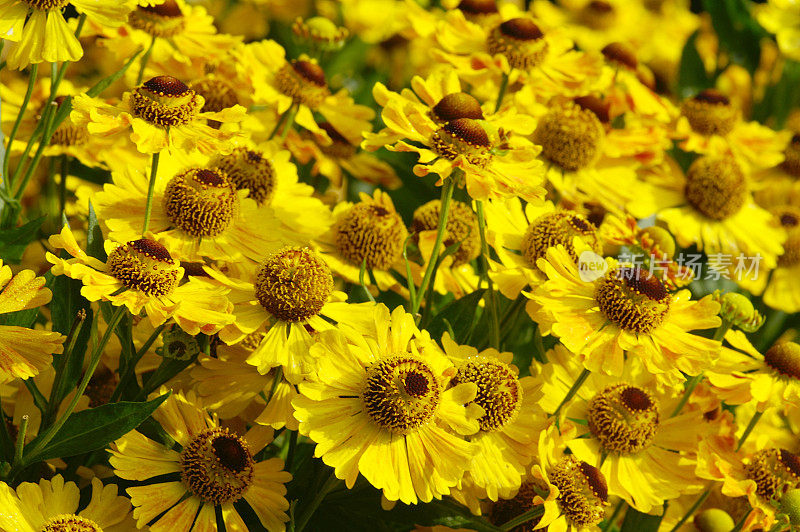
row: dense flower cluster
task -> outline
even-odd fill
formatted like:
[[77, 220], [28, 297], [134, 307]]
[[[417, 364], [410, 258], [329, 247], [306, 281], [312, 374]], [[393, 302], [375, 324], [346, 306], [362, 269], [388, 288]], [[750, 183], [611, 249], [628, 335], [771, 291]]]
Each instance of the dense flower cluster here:
[[692, 531], [709, 532], [800, 530], [800, 91], [800, 6], [792, 1], [605, 0], [0, 0], [0, 91], [3, 144], [0, 189], [0, 531], [48, 532], [262, 530]]

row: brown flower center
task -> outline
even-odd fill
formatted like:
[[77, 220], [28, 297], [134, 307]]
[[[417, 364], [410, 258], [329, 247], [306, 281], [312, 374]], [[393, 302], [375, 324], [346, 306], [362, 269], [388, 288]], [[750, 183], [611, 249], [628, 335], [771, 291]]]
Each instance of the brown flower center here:
[[242, 147], [237, 147], [230, 154], [217, 157], [213, 164], [225, 173], [237, 190], [247, 189], [251, 198], [261, 205], [265, 205], [270, 203], [276, 191], [276, 174], [273, 165], [263, 152]]
[[739, 118], [739, 110], [732, 106], [728, 98], [714, 89], [707, 89], [690, 99], [685, 100], [681, 106], [681, 112], [687, 119], [693, 130], [702, 135], [725, 135], [732, 131]]
[[[492, 504], [488, 517], [491, 523], [495, 525], [501, 525], [515, 518], [532, 509], [534, 505], [534, 498], [546, 491], [546, 487], [537, 491], [537, 486], [532, 482], [524, 482], [515, 496], [509, 499], [500, 499]], [[533, 532], [542, 517], [537, 517], [512, 529], [515, 532]]]
[[183, 450], [180, 455], [181, 477], [183, 482], [190, 491], [204, 502], [218, 506], [239, 500], [243, 494], [252, 483], [254, 475], [254, 460], [244, 440], [227, 429], [214, 428], [206, 430], [195, 437]]
[[764, 355], [764, 362], [781, 375], [795, 379], [800, 379], [800, 345], [794, 342], [783, 341], [773, 345]]
[[795, 134], [784, 151], [785, 159], [780, 166], [785, 172], [796, 178], [800, 176], [800, 134]]
[[334, 288], [333, 278], [329, 268], [314, 252], [307, 248], [292, 247], [284, 249], [267, 258], [259, 269], [255, 284], [255, 295], [260, 304], [271, 314], [281, 321], [290, 322], [304, 321], [318, 314], [327, 301]]
[[[448, 247], [456, 243], [461, 243], [458, 249], [453, 255], [453, 266], [458, 266], [477, 258], [480, 253], [480, 237], [477, 216], [467, 204], [461, 202], [451, 201], [445, 226], [444, 246]], [[441, 208], [441, 200], [431, 200], [414, 211], [411, 232], [416, 233], [424, 231], [432, 231], [437, 229]]]
[[617, 384], [598, 393], [589, 403], [587, 417], [589, 429], [606, 451], [622, 454], [635, 454], [650, 446], [659, 426], [659, 410], [656, 401], [648, 391], [625, 384]]
[[573, 260], [577, 261], [578, 257], [574, 247], [573, 237], [579, 237], [597, 253], [602, 251], [601, 243], [597, 235], [597, 228], [590, 222], [580, 215], [571, 211], [556, 211], [541, 216], [532, 222], [528, 228], [523, 238], [521, 252], [531, 266], [536, 267], [538, 259], [544, 257], [548, 249], [557, 245], [563, 245], [569, 253]]
[[208, 76], [193, 83], [191, 87], [195, 92], [199, 94], [204, 98], [205, 102], [201, 110], [203, 112], [218, 112], [231, 107], [239, 103], [234, 87], [226, 81], [217, 77], [212, 77]]
[[609, 271], [597, 285], [595, 292], [595, 298], [600, 309], [609, 320], [622, 329], [639, 334], [648, 334], [662, 323], [670, 307], [671, 297], [660, 280], [649, 272], [637, 266], [631, 267], [622, 266]]
[[103, 532], [103, 529], [95, 522], [87, 518], [76, 515], [61, 514], [47, 520], [40, 532]]
[[292, 98], [295, 103], [305, 105], [312, 109], [316, 109], [330, 93], [327, 84], [324, 72], [318, 64], [305, 60], [294, 60], [282, 67], [276, 74], [276, 83], [279, 90], [284, 94]]
[[433, 417], [439, 404], [441, 390], [433, 369], [426, 363], [414, 357], [403, 355], [398, 355], [372, 364], [367, 369], [366, 381], [361, 395], [367, 414], [382, 428], [397, 434], [407, 434], [414, 431]]
[[25, 0], [30, 7], [37, 10], [51, 10], [60, 9], [64, 8], [68, 4], [70, 0]]
[[487, 432], [497, 431], [514, 421], [521, 408], [523, 391], [518, 381], [517, 374], [503, 362], [486, 360], [481, 362], [475, 361], [466, 363], [461, 366], [453, 380], [454, 385], [471, 382], [477, 385], [478, 391], [474, 402], [483, 408], [485, 413], [479, 420], [481, 430]]
[[608, 502], [608, 490], [605, 478], [601, 471], [587, 463], [579, 460], [573, 455], [567, 455], [558, 462], [549, 473], [550, 480], [559, 490], [559, 495], [557, 499], [559, 507], [569, 523], [577, 529], [589, 528], [603, 520]]
[[617, 13], [613, 5], [605, 1], [593, 0], [584, 6], [578, 16], [579, 20], [585, 25], [594, 30], [607, 30], [613, 26], [617, 19]]
[[167, 0], [161, 4], [150, 6], [139, 6], [129, 14], [128, 22], [132, 27], [143, 31], [155, 37], [168, 38], [183, 32], [185, 28], [185, 19], [179, 6], [174, 0]]
[[460, 118], [446, 123], [432, 136], [433, 149], [441, 156], [454, 161], [459, 156], [466, 158], [468, 162], [477, 166], [485, 166], [491, 158], [491, 142], [488, 135], [482, 125], [476, 120], [468, 118]]
[[476, 98], [464, 92], [459, 92], [446, 95], [432, 108], [432, 115], [437, 121], [444, 122], [465, 118], [480, 120], [484, 118], [480, 104]]
[[238, 206], [238, 198], [234, 187], [223, 172], [216, 168], [210, 169], [192, 168], [173, 177], [166, 186], [164, 194], [164, 206], [167, 216], [174, 225], [190, 235], [197, 237], [213, 237], [219, 235], [229, 227], [236, 213]]
[[182, 125], [192, 121], [202, 106], [202, 99], [184, 83], [176, 78], [164, 75], [152, 78], [132, 91], [130, 98], [131, 114], [157, 126], [166, 127]]
[[723, 220], [738, 213], [744, 205], [747, 199], [748, 190], [745, 176], [741, 168], [732, 157], [718, 157], [704, 156], [693, 162], [687, 173], [684, 193], [688, 203], [703, 215], [713, 220]]
[[109, 254], [106, 265], [110, 274], [121, 282], [125, 287], [140, 291], [150, 296], [162, 296], [170, 294], [177, 285], [179, 278], [178, 266], [164, 246], [153, 240], [143, 238], [138, 240], [132, 241], [118, 247]]
[[615, 42], [607, 45], [600, 51], [609, 62], [620, 65], [626, 68], [634, 71], [637, 69], [638, 63], [635, 52], [626, 44], [619, 42]]
[[535, 143], [542, 145], [542, 153], [545, 157], [565, 170], [573, 171], [592, 166], [601, 154], [601, 146], [605, 136], [605, 131], [601, 122], [592, 110], [583, 108], [578, 105], [571, 105], [564, 108], [551, 111], [541, 119], [534, 134]]
[[548, 45], [543, 33], [537, 25], [529, 18], [523, 17], [508, 20], [496, 26], [492, 30], [487, 38], [488, 51], [493, 55], [498, 54], [505, 56], [510, 67], [525, 70], [529, 70], [541, 64], [547, 55]]
[[748, 478], [755, 481], [757, 487], [756, 492], [762, 498], [768, 501], [778, 501], [786, 491], [800, 487], [800, 456], [783, 449], [772, 448], [759, 451], [753, 455], [744, 467]]
[[356, 203], [338, 221], [335, 226], [335, 241], [338, 251], [350, 264], [359, 267], [365, 262], [367, 269], [388, 270], [401, 259], [404, 244], [408, 234], [402, 219], [398, 213], [375, 203]]
[[484, 15], [497, 13], [498, 9], [495, 0], [462, 0], [457, 8], [466, 14], [473, 15]]
[[349, 159], [355, 155], [357, 151], [357, 147], [352, 144], [328, 122], [322, 122], [317, 125], [327, 133], [332, 142], [329, 146], [320, 146], [321, 151], [329, 156], [341, 159]]

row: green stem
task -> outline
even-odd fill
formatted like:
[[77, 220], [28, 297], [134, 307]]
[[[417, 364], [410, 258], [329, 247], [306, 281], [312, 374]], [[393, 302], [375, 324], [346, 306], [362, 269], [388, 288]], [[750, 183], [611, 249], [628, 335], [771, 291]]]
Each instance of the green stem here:
[[66, 194], [67, 188], [66, 183], [69, 172], [70, 160], [69, 156], [63, 153], [60, 157], [60, 172], [59, 195], [59, 201], [61, 217], [63, 217], [66, 203]]
[[623, 498], [617, 504], [611, 516], [606, 519], [601, 527], [601, 532], [606, 532], [613, 526], [614, 522], [626, 504]]
[[674, 417], [678, 415], [686, 404], [697, 385], [701, 382], [704, 376], [702, 372], [697, 375], [692, 377], [686, 381], [685, 391], [680, 401], [669, 417]]
[[522, 524], [529, 522], [538, 517], [541, 517], [544, 513], [544, 505], [538, 505], [531, 509], [501, 525], [501, 530], [505, 531], [509, 531]]
[[287, 110], [280, 115], [276, 124], [273, 129], [270, 133], [268, 140], [272, 139], [285, 121], [288, 116], [288, 114], [292, 108], [294, 104], [292, 104]]
[[298, 431], [292, 431], [290, 436], [289, 443], [288, 451], [284, 469], [286, 471], [291, 471], [293, 463], [298, 437]]
[[140, 69], [137, 77], [136, 86], [142, 85], [145, 69], [148, 62], [156, 41], [157, 37], [154, 35], [149, 46], [145, 53], [142, 57], [140, 61]]
[[490, 319], [491, 346], [499, 350], [500, 337], [499, 322], [497, 312], [497, 306], [496, 295], [493, 287], [493, 283], [489, 275], [489, 251], [486, 236], [486, 222], [483, 203], [482, 201], [476, 201], [476, 207], [481, 245], [481, 256], [483, 267], [481, 274], [481, 278], [487, 282], [487, 290], [485, 300]]
[[710, 495], [711, 489], [707, 488], [687, 511], [682, 517], [673, 527], [669, 532], [675, 532], [689, 519]]
[[554, 413], [551, 415], [557, 417], [559, 413], [563, 406], [567, 403], [576, 395], [580, 388], [591, 374], [590, 370], [584, 369], [583, 370], [568, 392], [564, 399], [561, 402]]
[[47, 445], [63, 426], [74, 410], [87, 387], [100, 361], [102, 353], [111, 336], [117, 325], [124, 315], [126, 311], [125, 305], [117, 307], [108, 324], [105, 332], [99, 343], [93, 349], [88, 366], [80, 383], [72, 399], [64, 412], [50, 428], [45, 432], [25, 455], [25, 462], [29, 464], [35, 462], [36, 455]]
[[152, 154], [151, 173], [150, 171], [148, 191], [143, 228], [142, 232], [143, 236], [148, 230], [152, 206], [153, 195], [157, 176], [160, 154], [160, 151]]
[[748, 425], [739, 440], [737, 444], [736, 451], [739, 451], [761, 418], [763, 414], [763, 412], [756, 411], [753, 415]]
[[135, 374], [135, 368], [142, 357], [145, 354], [167, 326], [166, 323], [158, 327], [150, 336], [130, 361], [127, 362], [125, 369], [109, 401], [113, 403], [119, 401], [130, 380]]
[[427, 288], [437, 261], [446, 230], [446, 222], [449, 211], [450, 202], [453, 194], [457, 177], [455, 170], [442, 186], [440, 212], [436, 237], [429, 261], [417, 294], [419, 296], [412, 307], [412, 314], [417, 315], [422, 302], [422, 295], [425, 294]]
[[495, 113], [497, 113], [501, 107], [504, 96], [507, 89], [508, 84], [509, 80], [509, 73], [504, 73], [498, 95], [495, 109]]
[[[742, 516], [742, 517], [739, 521], [734, 527], [731, 531], [732, 532], [737, 532], [741, 531], [744, 527], [746, 521], [752, 511], [753, 510], [750, 510]], [[788, 530], [792, 530], [795, 528], [793, 527], [792, 527]]]
[[[7, 190], [11, 190], [11, 183], [4, 177], [8, 175], [9, 164], [12, 145], [22, 121], [26, 110], [31, 98], [38, 74], [38, 64], [33, 64], [29, 74], [29, 81], [26, 93], [24, 97], [17, 116], [7, 140], [6, 149], [4, 156], [2, 168], [3, 182]], [[20, 160], [19, 165], [23, 164], [25, 160]]]
[[285, 140], [289, 132], [293, 127], [296, 114], [298, 111], [298, 105], [293, 105], [288, 111], [289, 113], [286, 125], [283, 130], [280, 137], [281, 143]]
[[15, 466], [21, 463], [22, 459], [23, 451], [24, 444], [26, 436], [29, 419], [29, 415], [23, 415], [21, 420], [20, 427], [15, 445], [15, 450], [13, 463]]
[[733, 323], [725, 318], [722, 318], [722, 322], [714, 334], [713, 339], [717, 341], [721, 341], [724, 337], [728, 330], [732, 327]]
[[316, 493], [314, 498], [309, 505], [304, 511], [298, 520], [295, 527], [295, 532], [302, 532], [321, 503], [328, 494], [340, 481], [331, 469], [328, 478], [320, 490]]
[[27, 167], [15, 194], [15, 199], [20, 200], [36, 168], [44, 150], [49, 143], [51, 136], [56, 113], [58, 106], [54, 103], [50, 103], [45, 109], [42, 121], [44, 123], [42, 137], [32, 160], [29, 162]]
[[39, 430], [42, 431], [50, 425], [55, 417], [62, 399], [61, 394], [61, 388], [67, 364], [72, 354], [79, 335], [86, 318], [86, 311], [82, 308], [74, 319], [66, 340], [66, 346], [60, 359], [56, 367], [56, 374], [53, 383], [47, 410], [44, 416]]

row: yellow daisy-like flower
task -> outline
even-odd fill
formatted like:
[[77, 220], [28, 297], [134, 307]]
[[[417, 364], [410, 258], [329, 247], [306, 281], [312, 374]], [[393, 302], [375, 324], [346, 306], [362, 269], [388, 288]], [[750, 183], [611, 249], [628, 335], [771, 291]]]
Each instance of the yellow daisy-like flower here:
[[257, 267], [245, 266], [240, 279], [233, 278], [214, 268], [206, 267], [205, 271], [219, 284], [230, 290], [229, 298], [233, 302], [235, 321], [219, 332], [220, 339], [229, 344], [244, 340], [247, 336], [266, 327], [266, 332], [249, 355], [247, 362], [257, 367], [261, 374], [267, 374], [273, 367], [281, 367], [286, 378], [292, 385], [300, 382], [313, 368], [314, 361], [309, 349], [314, 342], [316, 333], [334, 327], [326, 318], [335, 321], [354, 319], [362, 308], [371, 308], [371, 304], [355, 305], [344, 302], [346, 294], [334, 290], [334, 281], [330, 270], [322, 258], [309, 248], [286, 247], [270, 255]]
[[303, 128], [321, 135], [326, 134], [314, 117], [314, 113], [318, 113], [338, 132], [354, 145], [360, 143], [363, 131], [370, 131], [374, 112], [371, 108], [356, 104], [344, 89], [332, 94], [324, 71], [318, 63], [304, 56], [297, 60], [287, 61], [284, 48], [274, 41], [261, 41], [244, 46], [237, 50], [237, 67], [242, 75], [250, 79], [255, 91], [253, 97], [255, 103], [269, 106], [284, 117], [291, 107], [295, 107], [294, 121]]
[[171, 318], [186, 332], [193, 335], [200, 333], [213, 334], [233, 321], [225, 288], [208, 284], [195, 277], [189, 277], [188, 281], [183, 282], [185, 271], [171, 256], [165, 247], [148, 236], [122, 244], [115, 244], [109, 240], [105, 240], [105, 248], [108, 258], [105, 263], [88, 255], [81, 249], [69, 227], [65, 225], [59, 234], [50, 237], [49, 242], [54, 249], [64, 249], [73, 258], [63, 259], [49, 252], [45, 256], [53, 266], [51, 270], [54, 275], [64, 275], [84, 282], [80, 293], [90, 301], [109, 301], [115, 306], [125, 305], [135, 317], [143, 310], [153, 325], [157, 327]]
[[391, 273], [392, 268], [405, 273], [403, 261], [403, 249], [409, 235], [403, 220], [396, 211], [390, 196], [377, 188], [372, 196], [362, 192], [359, 203], [341, 202], [334, 207], [333, 215], [334, 221], [329, 231], [320, 237], [317, 243], [323, 258], [334, 271], [351, 283], [359, 284], [362, 265], [371, 272], [379, 289], [383, 291], [396, 287], [399, 283]]
[[65, 19], [62, 10], [69, 5], [93, 22], [102, 26], [115, 27], [123, 23], [131, 9], [130, 3], [114, 0], [1, 0], [0, 5], [2, 16], [0, 23], [0, 38], [17, 42], [17, 46], [9, 53], [7, 60], [8, 67], [21, 70], [30, 64], [37, 64], [45, 61], [53, 63], [67, 61], [76, 62], [83, 56], [83, 49], [74, 32]]
[[757, 410], [761, 412], [773, 407], [781, 407], [785, 409], [790, 405], [800, 406], [800, 345], [794, 342], [780, 340], [763, 354], [753, 347], [741, 330], [729, 330], [724, 338], [734, 349], [723, 349], [718, 363], [709, 369], [706, 373], [716, 395], [728, 404], [735, 405], [754, 403]]
[[[545, 256], [548, 249], [559, 244], [563, 245], [573, 259], [578, 260], [577, 252], [584, 248], [602, 254], [602, 243], [595, 225], [577, 212], [558, 208], [549, 201], [540, 206], [530, 204], [524, 205], [515, 198], [503, 201], [489, 201], [486, 205], [486, 210], [488, 233], [487, 238], [499, 258], [499, 262], [492, 261], [490, 276], [504, 296], [513, 300], [527, 287], [535, 287], [547, 278], [537, 265], [537, 261]], [[579, 238], [582, 244], [577, 251], [573, 240]]]
[[754, 121], [746, 122], [741, 118], [741, 111], [733, 105], [725, 95], [714, 89], [707, 89], [681, 103], [681, 115], [675, 127], [674, 137], [682, 141], [678, 144], [682, 150], [706, 155], [719, 156], [731, 155], [749, 170], [768, 168], [778, 165], [784, 158], [784, 148], [791, 134], [787, 131], [777, 132]]
[[[256, 263], [268, 254], [293, 241], [274, 216], [262, 211], [254, 199], [248, 197], [247, 191], [237, 189], [229, 174], [217, 165], [193, 165], [186, 167], [179, 158], [162, 158], [153, 191], [153, 204], [148, 227], [157, 241], [164, 245], [172, 256], [183, 261], [202, 262], [204, 258], [231, 261], [242, 257]], [[108, 238], [120, 242], [135, 240], [142, 232], [148, 196], [149, 179], [141, 166], [112, 172], [113, 183], [105, 184], [103, 190], [93, 195], [91, 199], [99, 218], [108, 229]]]
[[164, 443], [157, 442], [136, 431], [131, 432], [111, 444], [109, 461], [117, 477], [140, 482], [159, 476], [159, 481], [145, 485], [136, 485], [126, 490], [135, 508], [134, 515], [140, 527], [154, 521], [150, 528], [153, 532], [179, 530], [191, 531], [212, 530], [216, 528], [215, 508], [219, 508], [227, 530], [248, 530], [235, 505], [247, 504], [267, 530], [284, 531], [289, 504], [285, 497], [285, 484], [291, 480], [291, 474], [283, 470], [284, 461], [276, 457], [257, 462], [255, 456], [272, 441], [273, 429], [256, 426], [243, 436], [220, 425], [198, 402], [195, 396], [177, 393], [170, 396], [152, 416], [181, 448], [179, 452]]
[[686, 248], [694, 244], [709, 257], [713, 255], [728, 255], [732, 264], [739, 255], [750, 257], [761, 256], [763, 268], [774, 268], [783, 249], [782, 244], [786, 238], [785, 229], [775, 222], [771, 213], [755, 204], [752, 197], [750, 181], [741, 166], [731, 156], [721, 157], [704, 156], [694, 161], [685, 175], [672, 159], [643, 173], [644, 186], [640, 187], [638, 196], [627, 206], [633, 215], [642, 218], [655, 214], [657, 219], [665, 223], [679, 245]]
[[38, 484], [24, 482], [15, 489], [0, 481], [0, 529], [18, 532], [33, 532], [70, 530], [92, 532], [133, 532], [138, 529], [131, 515], [131, 504], [127, 498], [117, 495], [118, 489], [114, 483], [104, 486], [97, 477], [91, 479], [91, 498], [85, 506], [80, 503], [81, 496], [79, 488], [74, 482], [65, 482], [61, 475], [57, 475], [50, 480], [41, 479]]
[[626, 353], [641, 359], [647, 369], [664, 382], [676, 384], [684, 381], [681, 372], [696, 376], [717, 356], [720, 346], [718, 342], [691, 333], [692, 330], [718, 327], [721, 321], [717, 315], [720, 305], [709, 296], [694, 302], [688, 289], [670, 294], [659, 279], [638, 265], [618, 264], [611, 259], [606, 259], [606, 273], [599, 277], [583, 278], [578, 266], [564, 246], [560, 245], [549, 249], [537, 265], [549, 278], [534, 290], [533, 299], [540, 307], [533, 316], [545, 334], [555, 334], [570, 351], [575, 353], [585, 368], [593, 372], [617, 376], [622, 375]]
[[[0, 325], [0, 383], [10, 381], [16, 378], [27, 379], [36, 375], [51, 364], [53, 354], [62, 353], [65, 337], [57, 332], [30, 329], [25, 327], [6, 325]], [[39, 307], [48, 303], [52, 297], [51, 291], [45, 287], [45, 278], [36, 276], [32, 270], [23, 270], [13, 276], [11, 268], [0, 259], [0, 314], [4, 314]]]
[[456, 365], [456, 372], [452, 384], [475, 383], [479, 389], [473, 402], [486, 412], [478, 420], [480, 430], [468, 439], [479, 448], [468, 468], [467, 478], [476, 486], [484, 490], [488, 498], [495, 501], [500, 497], [508, 497], [518, 490], [526, 473], [526, 467], [532, 460], [536, 450], [533, 444], [546, 424], [543, 414], [538, 408], [538, 399], [535, 379], [531, 377], [519, 378], [517, 368], [511, 364], [512, 353], [501, 353], [494, 349], [488, 349], [480, 352], [474, 347], [457, 344], [445, 333], [442, 343], [446, 356]]
[[241, 36], [218, 33], [214, 23], [214, 19], [203, 6], [193, 5], [183, 0], [166, 0], [162, 2], [141, 2], [130, 14], [126, 24], [114, 31], [104, 32], [111, 49], [118, 58], [128, 58], [141, 49], [147, 49], [153, 44], [149, 62], [153, 66], [166, 66], [172, 61], [188, 65], [193, 61], [213, 61], [221, 59], [241, 41]]
[[[600, 373], [592, 373], [581, 386], [572, 400], [564, 407], [562, 414], [566, 419], [575, 420], [576, 434], [566, 443], [577, 459], [600, 469], [608, 484], [608, 493], [620, 497], [639, 511], [650, 512], [667, 500], [702, 489], [702, 483], [695, 475], [695, 457], [698, 441], [706, 431], [702, 412], [686, 408], [678, 415], [670, 416], [682, 398], [670, 387], [662, 387], [650, 372], [633, 358], [625, 366], [619, 377], [612, 378]], [[539, 403], [548, 412], [554, 412], [582, 371], [582, 366], [569, 351], [560, 347], [547, 353], [549, 363], [540, 366], [543, 399]]]
[[531, 120], [510, 110], [494, 117], [485, 112], [479, 101], [462, 90], [458, 77], [452, 69], [438, 70], [426, 80], [418, 77], [411, 81], [416, 94], [405, 91], [401, 94], [392, 93], [379, 83], [372, 89], [375, 99], [383, 108], [381, 116], [386, 127], [378, 133], [366, 135], [362, 146], [369, 150], [376, 150], [384, 146], [393, 151], [418, 153], [420, 162], [414, 168], [414, 173], [420, 177], [433, 173], [440, 175], [439, 184], [445, 179], [457, 179], [456, 170], [463, 172], [467, 190], [471, 197], [479, 200], [494, 197], [519, 196], [529, 201], [539, 201], [544, 194], [541, 177], [544, 165], [536, 158], [541, 149], [513, 131], [531, 132], [533, 125]]
[[168, 75], [160, 75], [152, 78], [125, 94], [117, 105], [112, 105], [85, 95], [79, 95], [73, 101], [72, 121], [79, 126], [86, 126], [91, 135], [108, 136], [126, 134], [141, 153], [150, 154], [160, 152], [171, 147], [190, 152], [197, 150], [203, 153], [229, 153], [233, 148], [232, 140], [240, 137], [242, 133], [224, 128], [214, 128], [207, 124], [207, 120], [225, 123], [230, 122], [234, 123], [241, 122], [245, 116], [245, 109], [238, 105], [215, 112], [201, 111], [205, 103], [205, 99], [179, 79]]
[[317, 371], [299, 386], [300, 395], [293, 402], [301, 433], [316, 442], [315, 455], [335, 469], [335, 473], [351, 489], [360, 473], [390, 501], [399, 500], [407, 504], [430, 501], [448, 493], [461, 478], [478, 448], [457, 434], [472, 434], [480, 428], [478, 420], [485, 411], [474, 402], [479, 387], [473, 382], [455, 383], [456, 369], [429, 336], [415, 328], [413, 316], [399, 307], [390, 314], [388, 308], [381, 304], [375, 307], [374, 319], [357, 328], [340, 325], [338, 330], [323, 334], [318, 343], [311, 348], [317, 358]]
[[471, 22], [470, 12], [460, 9], [448, 11], [434, 35], [439, 47], [431, 52], [438, 61], [452, 65], [458, 72], [459, 77], [478, 89], [480, 95], [496, 99], [503, 74], [509, 75], [509, 82], [531, 85], [536, 94], [537, 100], [544, 101], [555, 95], [576, 96], [587, 93], [594, 85], [602, 69], [602, 59], [599, 54], [574, 50], [574, 44], [563, 29], [555, 25], [544, 25], [542, 19], [532, 17], [508, 1], [496, 7], [499, 17]]

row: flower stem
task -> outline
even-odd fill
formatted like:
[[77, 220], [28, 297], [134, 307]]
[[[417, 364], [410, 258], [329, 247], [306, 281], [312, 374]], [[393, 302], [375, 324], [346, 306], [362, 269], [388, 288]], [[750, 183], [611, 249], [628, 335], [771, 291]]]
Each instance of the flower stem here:
[[283, 130], [280, 137], [281, 143], [285, 140], [289, 132], [292, 128], [294, 124], [295, 117], [298, 111], [298, 105], [293, 105], [288, 111], [289, 113], [286, 125]]
[[157, 176], [160, 155], [160, 151], [152, 154], [152, 159], [148, 190], [147, 200], [142, 234], [144, 235], [147, 231], [149, 227], [149, 223], [151, 212], [154, 189]]
[[606, 519], [601, 527], [601, 532], [606, 532], [612, 527], [614, 522], [622, 510], [626, 505], [625, 499], [621, 499], [617, 504], [612, 514]]
[[[40, 159], [45, 148], [49, 143], [53, 127], [58, 106], [54, 103], [50, 103], [45, 109], [42, 119], [43, 127], [41, 139], [32, 160], [28, 163], [27, 167], [14, 196], [17, 200], [21, 199], [26, 188]], [[14, 180], [19, 172], [15, 171]]]
[[[11, 190], [11, 184], [6, 177], [8, 174], [9, 163], [12, 145], [17, 133], [32, 95], [35, 85], [38, 73], [38, 64], [32, 64], [29, 74], [29, 81], [26, 93], [24, 97], [17, 116], [7, 140], [6, 148], [3, 160], [2, 173], [4, 186], [7, 190]], [[23, 164], [25, 160], [20, 160], [18, 164]]]
[[503, 76], [496, 103], [495, 109], [495, 113], [497, 113], [501, 107], [504, 96], [507, 89], [508, 84], [509, 80], [509, 73], [505, 72]]
[[580, 388], [591, 374], [590, 370], [584, 369], [572, 386], [565, 397], [559, 405], [556, 410], [552, 415], [557, 417], [559, 413], [563, 406], [567, 403], [576, 395]]
[[669, 417], [674, 417], [678, 415], [686, 404], [697, 385], [701, 382], [704, 377], [702, 372], [697, 375], [692, 377], [686, 381], [685, 390], [683, 395], [680, 401]]
[[713, 339], [717, 341], [721, 341], [724, 337], [728, 330], [732, 327], [733, 323], [726, 319], [722, 318], [722, 323], [717, 329], [714, 334]]
[[327, 495], [340, 481], [335, 475], [333, 470], [331, 469], [328, 479], [315, 495], [315, 497], [304, 511], [298, 520], [295, 527], [295, 532], [302, 532], [321, 503]]
[[446, 222], [449, 211], [449, 207], [455, 186], [455, 182], [457, 178], [455, 170], [442, 186], [441, 199], [441, 204], [436, 237], [429, 261], [419, 288], [417, 292], [418, 298], [412, 306], [412, 314], [417, 315], [422, 302], [422, 296], [425, 292], [430, 282], [434, 267], [435, 268], [446, 229]]
[[501, 525], [501, 530], [505, 531], [509, 531], [522, 524], [529, 522], [538, 517], [541, 517], [544, 513], [544, 505], [538, 505], [533, 508]]
[[695, 502], [687, 511], [683, 516], [673, 527], [669, 532], [676, 532], [694, 513], [703, 503], [707, 499], [710, 494], [711, 490], [709, 486], [698, 498]]
[[763, 412], [756, 411], [753, 415], [748, 425], [739, 440], [737, 444], [736, 451], [739, 451], [759, 421], [763, 414]]
[[149, 46], [145, 53], [142, 57], [140, 61], [140, 69], [137, 77], [136, 86], [141, 85], [143, 81], [144, 72], [155, 44], [157, 37], [154, 35]]
[[26, 436], [29, 419], [29, 415], [23, 415], [21, 421], [15, 445], [15, 450], [13, 464], [15, 465], [19, 464], [22, 460], [23, 449]]
[[66, 196], [67, 186], [66, 188], [67, 177], [69, 172], [70, 160], [69, 156], [65, 153], [60, 156], [60, 171], [59, 194], [59, 202], [61, 218], [64, 214], [66, 202]]
[[487, 290], [485, 300], [488, 313], [489, 311], [491, 335], [491, 346], [499, 350], [500, 337], [499, 322], [498, 320], [496, 296], [491, 278], [489, 276], [490, 265], [489, 264], [489, 251], [486, 236], [486, 222], [483, 203], [482, 201], [476, 201], [476, 207], [481, 245], [481, 258], [483, 265], [481, 274], [481, 278], [487, 282]]

